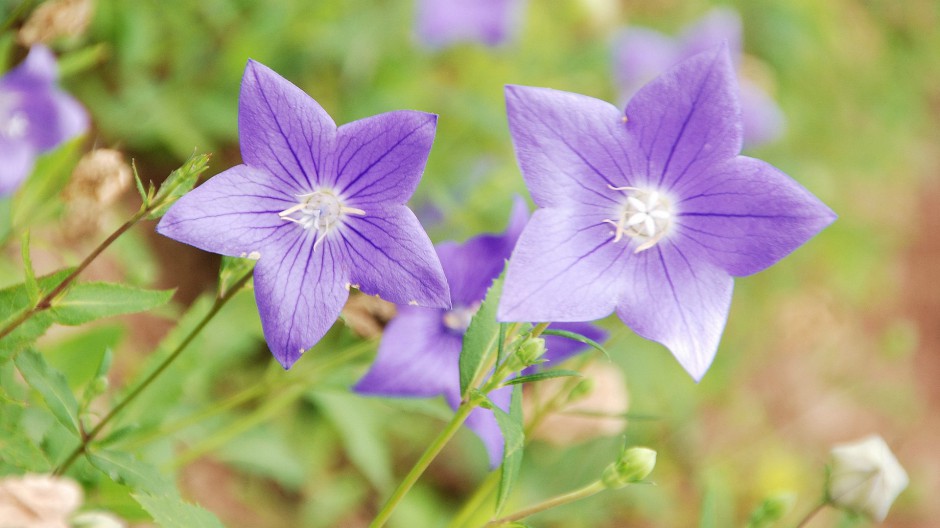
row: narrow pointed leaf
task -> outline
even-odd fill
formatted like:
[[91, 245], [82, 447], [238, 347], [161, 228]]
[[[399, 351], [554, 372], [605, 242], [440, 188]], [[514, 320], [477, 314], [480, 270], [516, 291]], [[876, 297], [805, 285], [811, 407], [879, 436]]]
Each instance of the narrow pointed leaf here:
[[151, 194], [145, 188], [137, 170], [136, 163], [132, 159], [131, 166], [133, 173], [136, 188], [138, 192], [144, 206], [148, 206], [150, 202]]
[[21, 240], [21, 252], [25, 276], [25, 285], [28, 298], [31, 306], [35, 306], [40, 297], [40, 292], [39, 287], [32, 264], [30, 250], [30, 235], [28, 230], [23, 233]]
[[514, 385], [534, 382], [552, 378], [567, 377], [579, 377], [583, 376], [579, 372], [570, 370], [548, 370], [550, 371], [541, 372], [529, 375], [517, 377], [504, 383], [507, 385]]
[[99, 450], [88, 454], [88, 460], [95, 467], [109, 476], [112, 480], [128, 487], [137, 492], [142, 493], [160, 495], [179, 495], [172, 481], [162, 474], [153, 466], [124, 452], [105, 450]]
[[504, 436], [505, 444], [500, 482], [498, 489], [496, 510], [495, 515], [499, 515], [505, 505], [511, 491], [518, 477], [522, 461], [525, 441], [521, 399], [522, 399], [522, 389], [520, 384], [513, 388], [513, 393], [509, 413], [504, 412], [497, 406], [491, 404], [491, 408]]
[[604, 347], [595, 341], [583, 335], [568, 331], [550, 328], [543, 331], [541, 335], [553, 335], [568, 338], [590, 346], [600, 351], [610, 360], [610, 355]]
[[503, 277], [502, 275], [494, 281], [478, 311], [473, 317], [465, 335], [459, 361], [460, 386], [461, 394], [466, 394], [478, 372], [486, 363], [485, 358], [493, 349], [498, 339], [499, 333], [499, 324], [496, 320], [496, 311], [502, 289]]
[[15, 357], [15, 364], [29, 385], [38, 392], [55, 418], [71, 432], [78, 434], [78, 404], [73, 395], [63, 374], [47, 364], [42, 356], [30, 350], [24, 350]]
[[[4, 359], [14, 352], [32, 343], [48, 329], [54, 321], [49, 312], [40, 312], [33, 315], [14, 329], [11, 333], [0, 339], [0, 360]], [[26, 311], [32, 308], [25, 284], [18, 284], [13, 286], [0, 290], [0, 329], [4, 329], [11, 324]], [[63, 281], [71, 273], [73, 269], [65, 269], [52, 274], [36, 279], [41, 292], [50, 291]]]
[[73, 285], [63, 297], [54, 302], [51, 312], [56, 322], [66, 325], [79, 325], [101, 318], [145, 311], [164, 305], [171, 299], [175, 290], [147, 290], [119, 284], [90, 282]]

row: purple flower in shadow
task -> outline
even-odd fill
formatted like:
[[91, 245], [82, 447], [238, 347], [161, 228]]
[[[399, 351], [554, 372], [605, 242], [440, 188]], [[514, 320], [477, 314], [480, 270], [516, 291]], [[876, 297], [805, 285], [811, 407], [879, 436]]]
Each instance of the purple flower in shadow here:
[[[397, 315], [386, 328], [374, 364], [354, 388], [358, 393], [382, 396], [417, 397], [431, 397], [443, 395], [450, 406], [455, 408], [461, 403], [458, 361], [465, 331], [494, 279], [499, 276], [528, 218], [525, 202], [517, 198], [506, 231], [498, 235], [480, 235], [460, 244], [449, 242], [436, 246], [449, 285], [454, 307], [449, 310], [399, 306]], [[503, 438], [493, 413], [482, 409], [475, 409], [466, 423], [484, 442], [493, 468], [500, 463], [503, 451]], [[557, 363], [585, 349], [581, 343], [557, 336], [545, 336], [546, 358], [550, 363]], [[593, 325], [585, 323], [554, 324], [550, 327], [582, 334], [596, 341], [604, 340], [607, 333]], [[490, 393], [491, 399], [504, 410], [508, 410], [512, 388], [505, 387]]]
[[476, 41], [491, 46], [497, 46], [512, 38], [520, 25], [526, 0], [418, 0], [417, 11], [417, 33], [421, 40], [428, 45], [435, 47], [447, 46], [461, 41]]
[[447, 308], [451, 304], [442, 268], [430, 241], [410, 209], [404, 205], [418, 184], [435, 135], [436, 115], [413, 111], [396, 111], [337, 126], [315, 100], [265, 66], [250, 60], [243, 76], [239, 105], [240, 148], [244, 163], [219, 174], [178, 200], [156, 227], [161, 234], [211, 252], [258, 259], [254, 272], [255, 293], [266, 341], [277, 360], [287, 369], [329, 330], [348, 298], [350, 285], [395, 303]]
[[740, 110], [733, 67], [726, 46], [685, 60], [638, 91], [623, 113], [610, 104], [590, 97], [550, 89], [508, 86], [506, 92], [509, 124], [521, 170], [538, 208], [522, 233], [510, 260], [498, 313], [500, 321], [591, 321], [615, 312], [638, 335], [665, 344], [693, 379], [700, 380], [711, 364], [727, 319], [734, 277], [762, 271], [804, 243], [836, 218], [833, 212], [794, 180], [766, 162], [739, 155], [742, 141]]
[[[715, 8], [694, 24], [685, 28], [675, 39], [651, 29], [640, 27], [628, 27], [621, 32], [615, 43], [614, 50], [615, 74], [620, 85], [623, 101], [628, 100], [644, 85], [661, 73], [682, 60], [727, 42], [736, 66], [742, 54], [742, 29], [740, 16], [730, 8]], [[754, 147], [774, 141], [781, 136], [785, 127], [785, 120], [782, 112], [770, 96], [755, 84], [742, 77], [740, 81], [740, 100], [744, 131], [744, 143], [746, 147]]]
[[86, 131], [88, 127], [88, 115], [76, 100], [58, 88], [56, 84], [58, 73], [54, 56], [45, 46], [32, 46], [26, 60], [0, 78], [0, 161], [0, 196], [11, 193], [22, 183], [32, 170], [37, 156]]

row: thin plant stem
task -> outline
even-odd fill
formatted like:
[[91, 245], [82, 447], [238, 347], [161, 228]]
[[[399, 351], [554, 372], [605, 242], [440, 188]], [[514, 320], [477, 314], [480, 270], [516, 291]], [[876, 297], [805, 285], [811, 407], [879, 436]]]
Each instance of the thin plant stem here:
[[424, 453], [415, 464], [377, 514], [369, 528], [381, 528], [388, 520], [397, 506], [418, 480], [431, 463], [460, 428], [477, 404], [475, 398], [461, 403], [454, 415], [442, 431], [428, 447]]
[[605, 485], [599, 480], [580, 489], [557, 496], [527, 508], [518, 511], [485, 524], [485, 528], [494, 528], [550, 509], [587, 498], [607, 489]]
[[820, 512], [829, 504], [825, 499], [818, 504], [804, 516], [802, 520], [796, 525], [796, 528], [803, 528]]
[[180, 355], [221, 309], [247, 282], [252, 275], [249, 271], [221, 296], [217, 297], [211, 308], [199, 322], [156, 369], [152, 372], [134, 389], [109, 411], [95, 427], [86, 434], [82, 435], [81, 443], [55, 471], [54, 475], [62, 475], [87, 449], [90, 443], [98, 436], [108, 423], [132, 402], [164, 372]]
[[138, 222], [151, 212], [150, 208], [141, 207], [141, 209], [102, 242], [67, 276], [54, 288], [40, 299], [32, 308], [23, 311], [0, 331], [0, 341], [25, 322], [35, 315], [52, 307], [52, 302], [104, 251], [114, 242]]

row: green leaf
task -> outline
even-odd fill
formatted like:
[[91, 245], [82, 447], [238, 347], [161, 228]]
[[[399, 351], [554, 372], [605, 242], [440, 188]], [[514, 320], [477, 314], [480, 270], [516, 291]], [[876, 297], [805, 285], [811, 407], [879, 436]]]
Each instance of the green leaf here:
[[560, 370], [551, 370], [523, 376], [516, 377], [504, 383], [507, 385], [512, 385], [521, 384], [539, 381], [547, 379], [563, 377], [579, 377], [583, 376], [579, 372], [570, 370], [558, 369]]
[[211, 512], [201, 507], [186, 502], [176, 495], [157, 495], [142, 493], [132, 495], [137, 502], [152, 516], [157, 525], [163, 528], [225, 528], [219, 519]]
[[84, 141], [83, 136], [67, 142], [55, 149], [40, 156], [31, 175], [17, 193], [12, 205], [12, 224], [14, 228], [29, 225], [38, 225], [53, 216], [63, 206], [59, 195], [65, 187], [81, 154]]
[[76, 435], [79, 433], [78, 423], [78, 405], [63, 374], [47, 364], [42, 356], [31, 350], [24, 350], [15, 357], [15, 364], [28, 384], [38, 392], [56, 419]]
[[178, 199], [193, 189], [201, 173], [208, 169], [208, 162], [211, 156], [210, 154], [194, 154], [178, 169], [172, 172], [160, 187], [153, 199], [152, 203], [154, 207], [148, 218], [153, 219], [158, 219], [163, 216], [172, 204]]
[[549, 328], [542, 332], [542, 335], [553, 335], [568, 338], [590, 346], [600, 351], [610, 360], [610, 355], [606, 349], [594, 340], [580, 334], [568, 331]]
[[513, 389], [509, 414], [494, 405], [490, 405], [504, 438], [504, 450], [500, 481], [498, 489], [496, 511], [494, 516], [498, 516], [502, 510], [517, 479], [521, 468], [525, 440], [521, 401], [522, 397], [522, 385], [516, 385]]
[[54, 320], [60, 324], [76, 326], [101, 318], [145, 311], [164, 305], [171, 299], [175, 290], [147, 290], [120, 284], [90, 282], [73, 285], [64, 296], [54, 302], [51, 311]]
[[219, 277], [219, 295], [223, 297], [229, 290], [237, 282], [248, 273], [251, 272], [256, 262], [252, 257], [245, 258], [222, 256]]
[[462, 349], [459, 358], [460, 389], [462, 396], [466, 394], [475, 378], [486, 363], [486, 356], [492, 351], [498, 340], [499, 332], [499, 325], [496, 320], [496, 312], [499, 299], [502, 290], [503, 274], [492, 283], [479, 309], [472, 319], [463, 339]]
[[25, 285], [27, 296], [31, 306], [35, 306], [38, 302], [40, 298], [40, 292], [39, 285], [36, 279], [34, 270], [31, 259], [30, 248], [30, 232], [26, 229], [21, 238], [21, 252], [25, 276]]
[[[0, 360], [12, 352], [32, 343], [36, 339], [44, 333], [53, 322], [52, 317], [46, 311], [35, 314], [6, 336], [0, 339]], [[29, 297], [25, 284], [19, 284], [0, 290], [0, 330], [4, 329], [25, 311], [31, 308]], [[41, 292], [50, 291], [60, 284], [71, 273], [73, 269], [64, 269], [52, 274], [36, 279]]]
[[88, 460], [95, 467], [109, 476], [112, 480], [128, 487], [137, 492], [158, 495], [179, 495], [172, 481], [158, 471], [155, 467], [135, 457], [123, 452], [107, 450], [99, 450], [88, 454]]

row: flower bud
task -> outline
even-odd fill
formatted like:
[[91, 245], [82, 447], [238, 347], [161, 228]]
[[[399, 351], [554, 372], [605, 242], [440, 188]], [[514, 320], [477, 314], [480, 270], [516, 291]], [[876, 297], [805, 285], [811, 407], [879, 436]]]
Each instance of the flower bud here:
[[18, 37], [21, 43], [27, 46], [38, 44], [47, 44], [60, 39], [72, 39], [80, 37], [86, 30], [92, 17], [94, 6], [92, 0], [52, 0], [38, 6], [20, 30]]
[[829, 501], [835, 506], [851, 511], [865, 514], [877, 521], [882, 521], [886, 516], [889, 508], [899, 493], [905, 489], [909, 481], [906, 473], [881, 437], [875, 434], [860, 441], [836, 446], [832, 449], [827, 491]]
[[651, 473], [655, 466], [657, 453], [651, 449], [643, 447], [633, 447], [624, 450], [618, 460], [610, 465], [604, 470], [601, 480], [605, 487], [612, 489], [619, 489], [631, 483], [639, 482], [644, 479]]
[[544, 339], [539, 337], [531, 338], [526, 339], [516, 347], [512, 354], [506, 361], [506, 367], [509, 372], [517, 372], [538, 363], [540, 358], [545, 352], [545, 346]]

